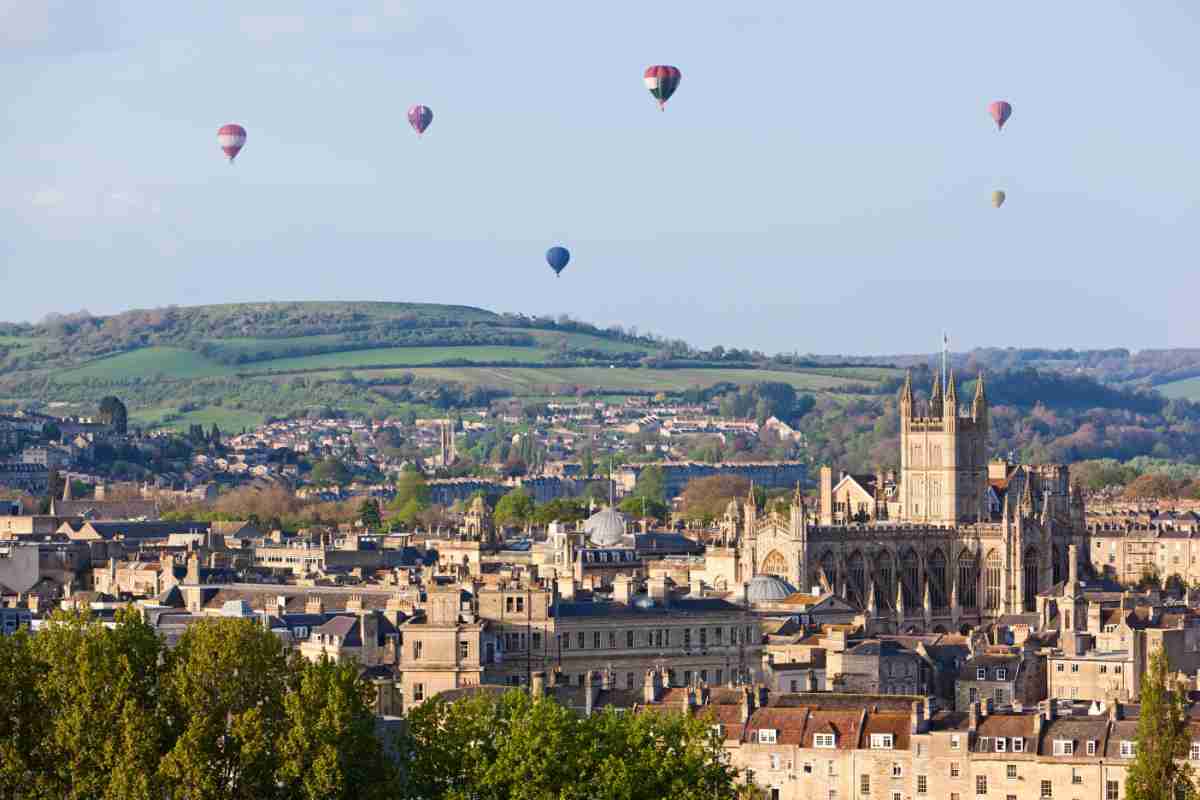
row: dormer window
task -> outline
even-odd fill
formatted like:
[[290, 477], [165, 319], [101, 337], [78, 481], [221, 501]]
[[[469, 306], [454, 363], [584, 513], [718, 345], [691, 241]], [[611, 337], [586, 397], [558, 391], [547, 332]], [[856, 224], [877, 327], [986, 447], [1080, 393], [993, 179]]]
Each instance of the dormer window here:
[[814, 747], [820, 748], [833, 749], [836, 745], [836, 736], [831, 733], [819, 733], [814, 735]]
[[1003, 737], [997, 737], [995, 740], [995, 752], [1006, 752], [1007, 746], [1007, 740]]
[[759, 729], [757, 733], [758, 739], [758, 743], [763, 744], [777, 744], [777, 729]]
[[996, 670], [996, 680], [1003, 681], [1007, 679], [1007, 672], [1005, 668], [1000, 668]]
[[1073, 740], [1055, 739], [1053, 742], [1053, 754], [1057, 756], [1070, 756], [1074, 754], [1074, 745]]
[[871, 734], [870, 739], [870, 749], [893, 749], [894, 743], [894, 739], [892, 734]]
[[1131, 740], [1122, 740], [1120, 743], [1120, 756], [1124, 758], [1133, 758], [1136, 753], [1136, 742]]
[[976, 676], [977, 680], [986, 680], [987, 675], [986, 668], [977, 668], [976, 672]]
[[1012, 752], [1017, 753], [1024, 752], [1024, 739], [1020, 737], [1016, 737], [1011, 739]]

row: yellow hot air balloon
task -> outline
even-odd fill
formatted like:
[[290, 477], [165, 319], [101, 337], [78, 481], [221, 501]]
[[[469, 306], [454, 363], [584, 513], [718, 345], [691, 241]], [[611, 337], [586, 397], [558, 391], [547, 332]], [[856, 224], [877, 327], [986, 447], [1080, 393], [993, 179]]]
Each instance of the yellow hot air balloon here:
[[995, 190], [992, 193], [991, 201], [994, 208], [999, 208], [1004, 204], [1006, 197], [1005, 191]]

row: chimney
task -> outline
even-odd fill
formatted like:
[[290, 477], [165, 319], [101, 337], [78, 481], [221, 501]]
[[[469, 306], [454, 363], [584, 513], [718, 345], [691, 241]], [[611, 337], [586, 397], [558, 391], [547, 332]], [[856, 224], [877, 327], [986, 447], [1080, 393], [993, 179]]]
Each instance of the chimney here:
[[911, 706], [910, 723], [910, 734], [914, 734], [927, 733], [928, 727], [925, 711], [925, 704], [921, 701], [914, 701]]
[[833, 490], [832, 469], [828, 466], [822, 466], [819, 473], [820, 477], [820, 497], [819, 508], [821, 525], [830, 527], [833, 523]]
[[1077, 545], [1073, 543], [1068, 546], [1069, 558], [1069, 580], [1071, 584], [1078, 584], [1078, 560]]
[[196, 585], [200, 584], [199, 561], [197, 554], [193, 552], [188, 555], [185, 583], [189, 585]]
[[31, 614], [35, 615], [39, 613], [40, 605], [40, 596], [36, 594], [32, 593], [27, 597], [27, 607]]
[[755, 696], [751, 688], [747, 686], [742, 686], [741, 721], [743, 723], [748, 722], [755, 708]]
[[531, 675], [531, 697], [536, 700], [545, 696], [546, 673], [543, 671], [534, 671]]
[[970, 704], [968, 714], [968, 729], [970, 733], [975, 733], [978, 728], [979, 720], [979, 707], [977, 702]]
[[1048, 699], [1039, 702], [1039, 714], [1045, 722], [1053, 722], [1056, 718], [1056, 707], [1054, 699]]
[[698, 598], [702, 596], [703, 592], [703, 580], [699, 574], [693, 574], [689, 573], [689, 595], [693, 598]]
[[613, 674], [610, 669], [606, 669], [601, 672], [601, 680], [600, 687], [602, 691], [611, 691], [613, 687]]
[[644, 697], [644, 701], [647, 705], [655, 703], [660, 699], [663, 687], [662, 683], [661, 674], [657, 669], [649, 669], [647, 673], [643, 689]]
[[595, 693], [593, 677], [593, 671], [589, 669], [584, 673], [584, 689], [585, 717], [590, 717], [593, 712], [594, 702], [596, 698]]
[[648, 596], [653, 600], [665, 606], [669, 604], [669, 599], [666, 581], [666, 577], [662, 575], [658, 575], [650, 578], [647, 583], [647, 588]]
[[982, 699], [981, 704], [981, 711], [980, 715], [981, 719], [991, 714], [993, 710], [993, 700], [990, 696]]
[[306, 598], [305, 609], [305, 614], [324, 614], [324, 607], [322, 599], [319, 595], [310, 595]]
[[557, 578], [557, 587], [559, 596], [562, 600], [571, 601], [575, 599], [575, 581], [573, 576], [566, 575]]
[[363, 596], [360, 594], [352, 594], [348, 599], [345, 608], [347, 612], [361, 613], [364, 609]]
[[627, 575], [618, 575], [614, 578], [613, 585], [612, 598], [614, 602], [629, 606], [632, 600], [634, 579]]
[[809, 670], [806, 677], [807, 689], [808, 692], [817, 692], [818, 688], [817, 675], [815, 670]]
[[1109, 702], [1108, 713], [1110, 721], [1119, 721], [1123, 719], [1123, 711], [1119, 702], [1115, 698]]

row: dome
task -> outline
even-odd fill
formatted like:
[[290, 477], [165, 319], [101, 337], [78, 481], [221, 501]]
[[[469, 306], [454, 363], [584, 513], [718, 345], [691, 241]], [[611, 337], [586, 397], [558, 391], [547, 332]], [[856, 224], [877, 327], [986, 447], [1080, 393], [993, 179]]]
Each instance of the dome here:
[[754, 577], [749, 583], [746, 590], [746, 597], [750, 604], [778, 602], [795, 593], [796, 589], [786, 581], [774, 575], [762, 574]]
[[584, 530], [592, 544], [599, 547], [611, 547], [621, 543], [626, 533], [626, 523], [624, 515], [609, 507], [590, 516], [584, 523]]

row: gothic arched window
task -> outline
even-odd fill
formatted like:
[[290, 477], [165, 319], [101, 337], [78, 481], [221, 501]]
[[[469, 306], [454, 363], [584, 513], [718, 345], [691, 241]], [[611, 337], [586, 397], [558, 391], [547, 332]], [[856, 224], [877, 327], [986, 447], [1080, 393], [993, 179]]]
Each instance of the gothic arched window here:
[[985, 608], [989, 610], [999, 610], [1001, 602], [1001, 559], [999, 553], [994, 549], [988, 552], [985, 561]]

